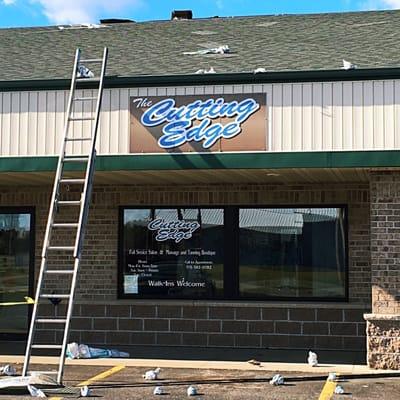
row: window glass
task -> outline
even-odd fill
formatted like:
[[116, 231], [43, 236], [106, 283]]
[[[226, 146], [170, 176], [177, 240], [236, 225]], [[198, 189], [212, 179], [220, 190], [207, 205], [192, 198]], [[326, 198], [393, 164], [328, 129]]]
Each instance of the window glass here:
[[254, 298], [261, 297], [314, 298], [342, 298], [346, 297], [345, 247], [344, 208], [266, 208], [250, 209], [244, 208], [239, 210], [239, 291], [241, 297]]
[[224, 214], [223, 209], [204, 208], [177, 208], [159, 209], [149, 208], [147, 209], [124, 209], [123, 214], [122, 275], [122, 293], [127, 296], [134, 297], [209, 298], [223, 297], [224, 229]]
[[[31, 258], [31, 215], [28, 213], [0, 213], [0, 303], [7, 302], [23, 302], [25, 296], [29, 296], [29, 273]], [[0, 307], [0, 334], [25, 334], [27, 329], [28, 309], [25, 305], [20, 306], [8, 307]]]

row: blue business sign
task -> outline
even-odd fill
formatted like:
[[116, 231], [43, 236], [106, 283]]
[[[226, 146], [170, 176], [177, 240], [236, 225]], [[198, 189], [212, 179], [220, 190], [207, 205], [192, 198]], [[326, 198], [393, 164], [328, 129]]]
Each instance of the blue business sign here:
[[253, 95], [187, 96], [163, 97], [134, 97], [130, 98], [131, 120], [131, 152], [202, 151], [217, 151], [266, 150], [266, 126], [265, 95], [257, 94]]

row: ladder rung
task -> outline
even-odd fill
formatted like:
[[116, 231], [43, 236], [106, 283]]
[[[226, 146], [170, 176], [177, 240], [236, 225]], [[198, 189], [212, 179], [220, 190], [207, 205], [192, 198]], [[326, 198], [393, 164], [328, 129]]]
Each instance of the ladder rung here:
[[63, 346], [61, 345], [43, 344], [36, 344], [31, 346], [31, 347], [37, 349], [62, 349]]
[[97, 100], [97, 97], [77, 97], [72, 100], [76, 101], [82, 101]]
[[63, 318], [54, 319], [44, 318], [39, 318], [35, 320], [37, 321], [35, 322], [40, 323], [64, 323], [68, 320], [67, 319]]
[[96, 118], [94, 117], [71, 117], [67, 120], [72, 121], [86, 121], [93, 120]]
[[60, 251], [74, 251], [75, 247], [73, 246], [50, 246], [46, 248], [49, 250]]
[[29, 370], [28, 375], [56, 375], [59, 373], [56, 371], [30, 371]]
[[74, 270], [46, 270], [48, 271], [44, 271], [48, 274], [68, 274], [72, 275], [74, 272]]
[[66, 299], [70, 297], [70, 295], [68, 294], [43, 294], [39, 296], [41, 297], [39, 298], [51, 298], [62, 299]]
[[83, 137], [79, 138], [65, 138], [65, 141], [90, 141], [93, 139], [90, 137]]
[[100, 78], [89, 78], [81, 77], [77, 77], [77, 82], [100, 82]]
[[56, 201], [58, 205], [74, 206], [82, 204], [80, 200], [75, 200], [73, 201]]
[[58, 228], [74, 228], [79, 226], [79, 224], [77, 223], [53, 223], [53, 225], [51, 226]]
[[101, 59], [83, 59], [79, 61], [80, 64], [85, 63], [98, 63], [103, 61], [103, 59], [99, 58]]
[[67, 183], [65, 184], [72, 183], [77, 183], [75, 184], [81, 183], [81, 184], [85, 182], [85, 179], [71, 178], [67, 178], [69, 179], [60, 179], [59, 183]]
[[62, 160], [65, 162], [87, 162], [89, 159], [89, 157], [77, 157], [71, 158], [73, 157], [69, 158], [71, 157], [66, 157]]

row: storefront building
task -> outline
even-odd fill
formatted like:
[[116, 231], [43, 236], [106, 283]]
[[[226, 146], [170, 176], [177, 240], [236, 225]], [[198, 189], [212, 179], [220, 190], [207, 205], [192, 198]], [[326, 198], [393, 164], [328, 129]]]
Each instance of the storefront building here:
[[[32, 293], [38, 268], [59, 144], [64, 124], [70, 70], [75, 47], [79, 46], [93, 58], [107, 45], [111, 51], [99, 133], [96, 174], [70, 340], [96, 345], [130, 345], [366, 351], [370, 367], [398, 369], [400, 362], [400, 245], [400, 95], [399, 42], [393, 33], [400, 22], [400, 11], [359, 13], [176, 20], [144, 23], [105, 21], [99, 26], [70, 26], [0, 30], [0, 76], [0, 301], [13, 301]], [[28, 318], [26, 308], [0, 309], [0, 339], [24, 339]], [[70, 135], [82, 137], [90, 133], [91, 121], [77, 122]], [[41, 306], [43, 315], [63, 315], [63, 302]], [[60, 341], [60, 332], [42, 328], [41, 339], [47, 343]], [[93, 104], [85, 104], [75, 114], [84, 118], [93, 112]], [[77, 95], [90, 96], [94, 89], [88, 82]], [[57, 278], [48, 290], [61, 291], [64, 283]], [[76, 143], [68, 149], [77, 156], [86, 150]], [[76, 191], [72, 186], [65, 193], [66, 199], [75, 199]], [[359, 67], [343, 70], [342, 58]], [[82, 176], [78, 165], [70, 169], [71, 177]], [[67, 223], [74, 210], [66, 210], [62, 216]], [[58, 262], [65, 265], [68, 256], [60, 253]], [[67, 233], [59, 242], [65, 243], [71, 238]], [[212, 69], [217, 73], [200, 73]]]

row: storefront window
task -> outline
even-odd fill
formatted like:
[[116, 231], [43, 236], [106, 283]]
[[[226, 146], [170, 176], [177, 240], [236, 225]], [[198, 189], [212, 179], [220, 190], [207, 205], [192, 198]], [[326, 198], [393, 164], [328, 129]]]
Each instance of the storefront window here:
[[[32, 214], [29, 212], [22, 212], [4, 211], [4, 209], [0, 211], [0, 303], [15, 302], [23, 302], [25, 296], [30, 295], [29, 290], [30, 272], [32, 265], [33, 256], [32, 235]], [[20, 335], [26, 335], [28, 324], [28, 308], [25, 304], [12, 307], [0, 307], [0, 337], [14, 339]]]
[[252, 209], [239, 210], [239, 271], [240, 297], [254, 297], [313, 298], [344, 298], [346, 294], [344, 210], [340, 208], [276, 208]]
[[278, 208], [250, 208], [230, 206], [222, 208], [160, 208], [121, 208], [120, 218], [119, 277], [119, 296], [127, 298], [164, 298], [264, 300], [282, 299], [343, 301], [347, 299], [347, 266], [346, 207]]
[[224, 224], [224, 209], [200, 208], [148, 208], [144, 209], [123, 209], [123, 234], [122, 263], [123, 273], [121, 285], [123, 296], [134, 297], [203, 298], [217, 298], [223, 296]]

